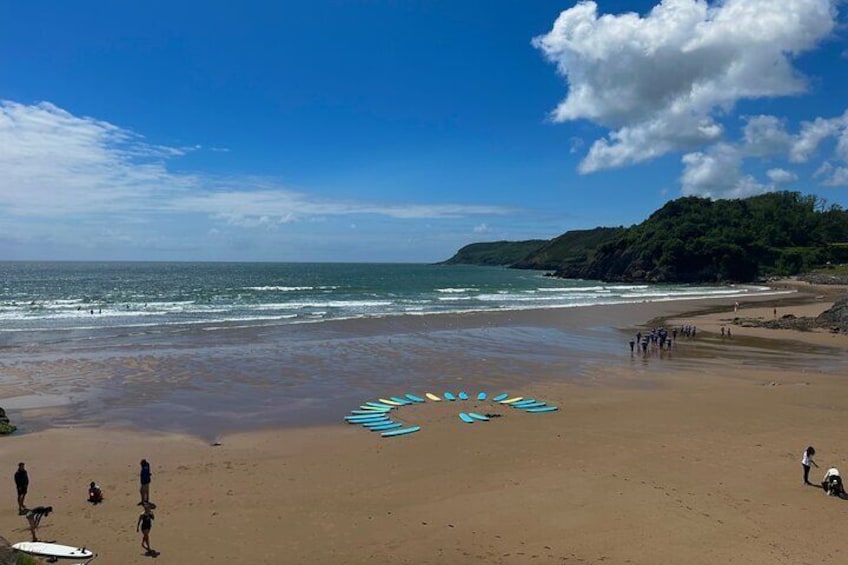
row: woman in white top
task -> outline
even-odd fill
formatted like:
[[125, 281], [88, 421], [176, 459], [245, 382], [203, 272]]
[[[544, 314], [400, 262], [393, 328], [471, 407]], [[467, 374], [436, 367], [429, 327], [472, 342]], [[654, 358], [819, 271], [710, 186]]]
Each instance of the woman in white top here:
[[843, 493], [843, 486], [840, 474], [837, 468], [830, 468], [826, 473], [821, 484], [826, 494], [836, 496], [841, 496]]
[[808, 478], [811, 465], [812, 465], [818, 468], [818, 466], [813, 459], [814, 454], [815, 456], [815, 451], [814, 447], [810, 446], [806, 448], [802, 457], [803, 475], [803, 480], [805, 485], [813, 485], [810, 483]]

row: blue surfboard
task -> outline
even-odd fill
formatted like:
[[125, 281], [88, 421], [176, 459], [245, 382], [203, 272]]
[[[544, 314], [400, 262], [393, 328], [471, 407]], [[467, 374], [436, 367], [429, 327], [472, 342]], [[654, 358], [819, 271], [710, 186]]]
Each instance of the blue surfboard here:
[[391, 409], [395, 407], [377, 402], [369, 401], [371, 402], [366, 402], [366, 405], [371, 406], [376, 408], [387, 409]]
[[376, 426], [380, 426], [389, 423], [393, 422], [387, 418], [386, 419], [369, 422], [364, 422], [360, 424], [364, 427], [369, 428]]
[[491, 419], [486, 416], [477, 413], [471, 412], [472, 413], [468, 413], [468, 416], [476, 420], [483, 421], [489, 421], [489, 419]]
[[413, 433], [418, 431], [422, 428], [419, 426], [406, 427], [408, 428], [395, 429], [383, 432], [380, 434], [384, 437], [391, 437]]
[[528, 404], [532, 404], [538, 402], [534, 399], [525, 399], [518, 402], [512, 404], [513, 407], [520, 407]]
[[373, 426], [368, 429], [373, 432], [377, 431], [380, 432], [399, 428], [403, 426], [403, 424], [398, 422], [391, 422], [389, 423], [385, 423], [379, 426]]
[[485, 392], [480, 392], [477, 396], [477, 400], [485, 400], [487, 397], [487, 393]]
[[496, 402], [500, 402], [503, 400], [507, 399], [510, 395], [507, 393], [503, 393], [493, 398], [492, 400]]
[[389, 399], [401, 404], [402, 405], [409, 405], [413, 403], [409, 400], [404, 398], [396, 397], [398, 396], [393, 396]]
[[551, 412], [559, 409], [555, 406], [545, 406], [541, 407], [537, 407], [533, 408], [525, 409], [526, 412], [534, 413], [538, 413]]
[[359, 409], [366, 410], [373, 413], [376, 412], [389, 412], [391, 409], [387, 407], [379, 408], [381, 407], [376, 407], [368, 405], [362, 405]]
[[388, 417], [383, 414], [376, 414], [372, 416], [365, 415], [347, 416], [344, 419], [348, 422], [362, 422], [376, 420], [385, 419]]
[[521, 409], [527, 411], [525, 410], [529, 410], [546, 406], [546, 403], [542, 402], [536, 402], [532, 403], [519, 406], [515, 406], [515, 408]]
[[459, 412], [459, 418], [464, 422], [469, 423], [473, 423], [474, 419], [467, 414], [463, 412]]
[[468, 400], [469, 397], [467, 393], [463, 392], [461, 392], [458, 394], [458, 398], [461, 400]]
[[388, 411], [378, 410], [365, 410], [359, 409], [357, 410], [352, 410], [351, 413], [353, 415], [376, 415], [389, 412]]
[[455, 395], [450, 392], [445, 392], [443, 396], [446, 400], [453, 401], [457, 400], [456, 399]]
[[408, 393], [404, 395], [407, 396], [405, 397], [416, 403], [424, 403], [425, 401], [426, 400], [418, 396]]

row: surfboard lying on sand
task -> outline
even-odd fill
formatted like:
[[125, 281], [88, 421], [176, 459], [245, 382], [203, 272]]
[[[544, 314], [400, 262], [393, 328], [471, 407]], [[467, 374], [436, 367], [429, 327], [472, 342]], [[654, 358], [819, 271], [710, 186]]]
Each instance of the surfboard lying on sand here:
[[378, 398], [379, 402], [390, 406], [400, 406], [403, 405], [399, 402], [393, 400], [382, 398]]
[[532, 402], [534, 403], [524, 404], [518, 406], [514, 404], [512, 406], [517, 409], [528, 410], [543, 407], [547, 404], [543, 402]]
[[359, 409], [366, 410], [367, 410], [371, 412], [388, 412], [392, 409], [389, 407], [376, 407], [369, 405], [362, 405]]
[[474, 419], [467, 414], [463, 412], [459, 412], [459, 418], [464, 422], [469, 423], [473, 423]]
[[536, 403], [537, 401], [534, 399], [526, 399], [513, 403], [514, 408], [515, 407], [519, 407], [528, 404]]
[[81, 548], [54, 543], [40, 542], [20, 542], [11, 546], [17, 550], [32, 555], [54, 558], [78, 558], [85, 559], [94, 557], [94, 553], [86, 548]]
[[501, 404], [512, 404], [519, 401], [523, 399], [523, 397], [519, 396], [508, 399], [500, 401]]
[[343, 419], [349, 423], [360, 423], [364, 422], [384, 420], [389, 418], [384, 414], [376, 414], [372, 416], [365, 415], [347, 416]]
[[400, 404], [404, 406], [412, 404], [412, 401], [411, 401], [407, 399], [395, 396], [393, 396], [389, 399]]
[[381, 436], [386, 437], [390, 437], [412, 433], [419, 431], [421, 429], [420, 426], [413, 426], [411, 427], [403, 428], [386, 431], [381, 433]]
[[487, 393], [485, 392], [480, 392], [477, 396], [477, 400], [485, 400], [487, 397]]
[[441, 398], [434, 394], [429, 392], [425, 394], [426, 397], [431, 400], [436, 402], [441, 401]]
[[409, 393], [405, 394], [406, 398], [416, 403], [422, 403], [426, 401], [422, 398], [413, 394]]
[[559, 409], [555, 406], [544, 406], [542, 407], [538, 407], [526, 409], [523, 411], [531, 413], [538, 413], [551, 412]]
[[493, 398], [492, 400], [496, 402], [500, 402], [504, 400], [510, 396], [506, 393], [503, 393]]
[[467, 400], [469, 397], [467, 393], [465, 392], [459, 392], [458, 397], [461, 400]]
[[385, 404], [378, 402], [368, 401], [370, 402], [366, 402], [366, 405], [371, 406], [375, 408], [386, 408], [391, 409], [395, 407], [397, 407], [396, 406]]
[[443, 395], [444, 398], [449, 401], [454, 401], [457, 399], [456, 398], [453, 393], [449, 392], [445, 392]]
[[489, 421], [490, 418], [486, 416], [477, 413], [471, 412], [472, 413], [468, 413], [468, 416], [476, 420], [483, 421]]
[[380, 431], [380, 432], [393, 429], [399, 428], [403, 426], [404, 424], [397, 422], [388, 422], [378, 426], [373, 426], [369, 428], [372, 432], [376, 431]]

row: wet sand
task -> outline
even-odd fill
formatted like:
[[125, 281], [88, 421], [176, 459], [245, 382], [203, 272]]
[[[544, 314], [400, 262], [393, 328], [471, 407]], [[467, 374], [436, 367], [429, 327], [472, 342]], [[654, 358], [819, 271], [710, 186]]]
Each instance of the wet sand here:
[[[153, 465], [152, 500], [158, 504], [151, 540], [161, 563], [706, 563], [845, 563], [841, 537], [822, 533], [843, 518], [848, 503], [801, 484], [800, 452], [809, 444], [817, 446], [820, 469], [813, 469], [812, 480], [819, 480], [828, 466], [848, 467], [848, 453], [840, 436], [848, 406], [846, 336], [780, 332], [722, 340], [714, 331], [732, 309], [732, 303], [713, 302], [645, 304], [579, 310], [369, 321], [352, 327], [342, 324], [302, 338], [302, 343], [332, 345], [348, 357], [315, 361], [302, 372], [332, 364], [344, 375], [333, 384], [354, 390], [333, 398], [334, 423], [355, 403], [377, 396], [431, 390], [506, 391], [559, 405], [559, 412], [534, 415], [487, 403], [466, 400], [460, 408], [502, 415], [486, 423], [464, 424], [457, 417], [460, 405], [444, 402], [401, 408], [397, 419], [424, 427], [418, 434], [389, 440], [357, 427], [336, 423], [305, 426], [253, 425], [252, 431], [214, 434], [222, 445], [213, 446], [204, 434], [182, 435], [99, 424], [78, 413], [79, 423], [1, 439], [0, 451], [9, 471], [9, 496], [0, 510], [0, 533], [13, 541], [26, 539], [25, 519], [17, 516], [10, 479], [18, 460], [26, 461], [32, 480], [28, 505], [52, 504], [57, 511], [42, 522], [41, 537], [93, 548], [101, 554], [95, 564], [146, 563], [137, 532], [138, 460], [145, 456]], [[119, 358], [156, 386], [181, 388], [180, 394], [255, 394], [228, 383], [209, 361], [209, 382], [194, 383], [194, 374], [158, 377], [169, 356], [147, 352], [130, 355], [77, 355], [69, 365], [82, 367], [96, 356], [103, 372]], [[670, 317], [702, 328], [697, 338], [679, 341], [671, 353], [631, 357], [626, 341], [646, 320]], [[93, 479], [102, 484], [107, 502], [94, 508], [84, 502], [86, 485]], [[158, 417], [162, 395], [114, 403], [145, 408]], [[254, 342], [272, 358], [279, 332]], [[310, 389], [307, 378], [301, 388], [267, 389], [277, 396]], [[399, 375], [374, 379], [373, 368], [394, 368]], [[35, 363], [59, 363], [46, 351], [37, 352]], [[828, 302], [805, 298], [811, 310], [824, 309]], [[700, 307], [718, 310], [699, 318], [691, 313]], [[36, 374], [34, 366], [18, 363], [19, 372]], [[243, 357], [248, 370], [263, 366]], [[36, 393], [50, 389], [35, 380]]]

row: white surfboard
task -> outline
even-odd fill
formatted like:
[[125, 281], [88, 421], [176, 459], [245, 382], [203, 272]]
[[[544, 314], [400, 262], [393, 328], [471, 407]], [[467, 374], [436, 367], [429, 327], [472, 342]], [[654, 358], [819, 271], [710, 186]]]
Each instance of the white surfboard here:
[[11, 546], [15, 549], [28, 554], [46, 557], [63, 558], [90, 558], [94, 557], [94, 553], [88, 549], [64, 545], [55, 543], [39, 542], [20, 542]]

